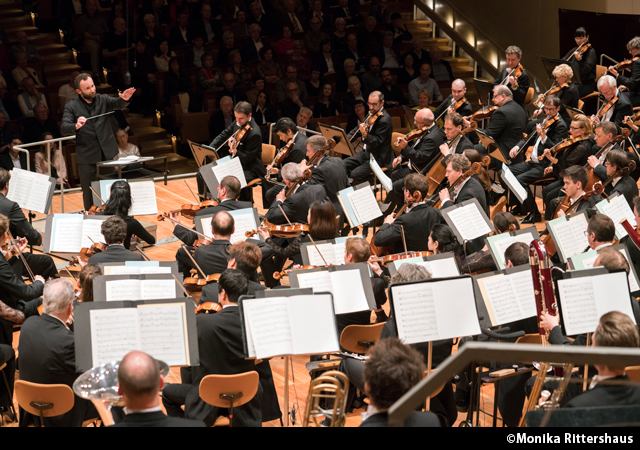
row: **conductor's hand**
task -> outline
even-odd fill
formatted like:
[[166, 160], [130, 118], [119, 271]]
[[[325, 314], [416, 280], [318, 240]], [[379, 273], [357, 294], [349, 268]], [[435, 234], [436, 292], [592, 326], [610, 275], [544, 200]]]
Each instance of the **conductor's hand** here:
[[554, 316], [549, 314], [545, 312], [542, 312], [540, 316], [540, 325], [547, 330], [551, 330], [554, 328], [559, 325], [559, 317], [558, 315]]
[[83, 116], [80, 116], [78, 119], [76, 124], [75, 127], [76, 130], [80, 129], [86, 122], [87, 119]]
[[128, 101], [129, 101], [131, 97], [136, 90], [136, 89], [132, 87], [130, 88], [119, 94], [119, 95], [123, 100]]

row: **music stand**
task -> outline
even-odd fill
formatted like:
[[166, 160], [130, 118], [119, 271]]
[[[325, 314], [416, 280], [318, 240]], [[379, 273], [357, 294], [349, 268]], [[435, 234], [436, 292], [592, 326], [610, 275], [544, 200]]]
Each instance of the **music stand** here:
[[541, 59], [550, 80], [555, 80], [552, 74], [553, 70], [558, 66], [562, 64], [566, 64], [570, 66], [573, 72], [573, 76], [572, 80], [577, 84], [582, 84], [581, 79], [579, 73], [580, 69], [576, 61], [567, 61], [562, 59], [558, 59], [541, 56]]
[[417, 111], [407, 106], [402, 106], [403, 110], [407, 124], [412, 124], [414, 123], [415, 115]]
[[317, 125], [320, 132], [328, 141], [337, 137], [340, 138], [339, 142], [336, 138], [337, 143], [332, 151], [339, 153], [348, 157], [355, 156], [356, 153], [345, 130], [335, 126], [318, 123]]
[[[497, 84], [492, 82], [488, 82], [483, 80], [481, 80], [474, 78], [473, 81], [480, 100], [483, 105], [486, 106], [490, 105], [493, 91], [493, 89]], [[486, 104], [482, 100], [486, 98]]]

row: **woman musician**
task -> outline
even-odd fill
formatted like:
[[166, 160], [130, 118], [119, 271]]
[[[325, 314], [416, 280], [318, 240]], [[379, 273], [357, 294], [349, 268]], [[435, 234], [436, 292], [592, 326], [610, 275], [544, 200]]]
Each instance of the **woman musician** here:
[[[573, 71], [569, 65], [565, 64], [560, 64], [551, 72], [555, 79], [556, 86], [551, 88], [546, 94], [540, 94], [538, 97], [538, 103], [544, 104], [544, 100], [547, 95], [555, 95], [560, 98], [562, 105], [560, 109], [560, 116], [567, 125], [571, 122], [571, 118], [565, 107], [578, 108], [578, 104], [580, 97], [577, 85], [571, 81], [573, 76]], [[542, 107], [534, 112], [533, 118], [536, 118], [542, 111]]]
[[584, 115], [580, 114], [575, 116], [570, 123], [569, 132], [569, 139], [576, 141], [564, 150], [558, 153], [552, 153], [550, 149], [545, 149], [545, 156], [553, 163], [545, 169], [544, 176], [554, 176], [558, 179], [542, 189], [542, 197], [545, 204], [545, 220], [551, 220], [555, 210], [550, 207], [550, 202], [559, 196], [564, 183], [559, 174], [567, 168], [574, 165], [584, 166], [587, 162], [587, 157], [592, 154], [595, 143], [591, 138], [593, 134], [593, 128], [590, 119]]
[[596, 52], [593, 47], [589, 42], [589, 36], [587, 30], [583, 27], [579, 27], [574, 34], [576, 46], [565, 55], [563, 59], [567, 61], [577, 61], [579, 69], [581, 84], [577, 86], [580, 98], [581, 98], [595, 91], [596, 89], [596, 75], [597, 57]]

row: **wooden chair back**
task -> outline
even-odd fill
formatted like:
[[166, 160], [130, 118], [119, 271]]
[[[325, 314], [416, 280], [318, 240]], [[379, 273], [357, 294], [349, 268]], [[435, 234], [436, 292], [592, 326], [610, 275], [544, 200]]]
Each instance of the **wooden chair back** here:
[[384, 323], [377, 323], [379, 324], [365, 325], [350, 325], [344, 328], [340, 337], [340, 344], [346, 351], [354, 353], [365, 354], [369, 348], [379, 341], [381, 332], [384, 325]]
[[15, 382], [15, 394], [19, 405], [26, 411], [36, 416], [45, 417], [55, 417], [66, 413], [72, 409], [75, 401], [73, 391], [68, 385], [60, 384], [46, 385], [19, 380]]

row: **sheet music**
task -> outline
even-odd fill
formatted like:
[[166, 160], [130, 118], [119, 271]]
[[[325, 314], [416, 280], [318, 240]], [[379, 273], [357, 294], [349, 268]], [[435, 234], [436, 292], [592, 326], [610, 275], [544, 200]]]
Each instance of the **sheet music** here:
[[73, 214], [57, 214], [53, 216], [51, 247], [51, 252], [79, 252], [83, 245], [83, 219], [81, 215]]
[[300, 288], [313, 288], [313, 293], [320, 292], [329, 292], [333, 293], [333, 285], [331, 276], [330, 272], [326, 271], [318, 271], [307, 273], [297, 275], [298, 283]]
[[352, 312], [369, 310], [369, 306], [366, 297], [360, 274], [360, 270], [344, 270], [331, 272], [333, 287], [332, 293], [334, 297], [334, 302], [335, 314], [343, 314]]
[[372, 155], [369, 162], [371, 168], [375, 175], [380, 181], [382, 186], [386, 192], [390, 192], [392, 189], [392, 182], [390, 178], [383, 172], [378, 163]]
[[620, 248], [621, 253], [623, 254], [627, 261], [630, 267], [629, 276], [628, 275], [629, 286], [630, 292], [635, 292], [640, 290], [640, 286], [638, 283], [638, 281], [634, 275], [633, 268], [632, 270], [633, 265], [630, 256], [625, 248]]
[[472, 240], [478, 237], [486, 235], [492, 231], [486, 222], [483, 216], [475, 203], [464, 205], [463, 207], [453, 208], [447, 211], [449, 217], [464, 240]]
[[140, 280], [141, 288], [141, 299], [159, 299], [176, 298], [175, 285], [175, 280], [173, 279], [168, 279]]
[[432, 276], [432, 278], [443, 278], [450, 277], [459, 276], [460, 274], [458, 267], [456, 263], [455, 258], [451, 257], [452, 258], [446, 258], [429, 261], [424, 261], [417, 263], [426, 268]]
[[131, 266], [105, 266], [104, 275], [137, 274], [150, 274], [167, 273], [171, 273], [171, 267], [165, 266], [149, 266], [145, 267]]
[[142, 300], [142, 289], [140, 280], [136, 279], [131, 279], [125, 280], [113, 280], [105, 282], [106, 294], [106, 301]]
[[90, 310], [91, 333], [92, 363], [94, 367], [113, 361], [121, 360], [125, 354], [134, 349], [140, 349], [138, 344], [137, 321], [137, 310], [133, 308], [114, 308], [116, 309]]
[[490, 241], [494, 246], [497, 254], [496, 255], [500, 263], [499, 265], [501, 270], [505, 268], [504, 254], [507, 248], [514, 243], [519, 242], [525, 243], [528, 247], [534, 239], [534, 235], [530, 232], [526, 233], [518, 234], [514, 236], [510, 236], [509, 233], [502, 233], [499, 238], [494, 240], [493, 237], [489, 237]]
[[558, 284], [559, 291], [562, 304], [562, 320], [568, 335], [580, 334], [582, 331], [575, 332], [574, 330], [588, 330], [586, 332], [591, 332], [595, 330], [599, 319], [594, 288], [589, 279], [583, 278], [576, 278], [574, 279], [560, 280]]
[[[86, 219], [82, 221], [82, 228], [81, 235], [82, 239], [81, 246], [82, 247], [90, 248], [93, 243], [106, 243], [105, 239], [101, 232], [101, 227], [104, 220], [94, 219]], [[107, 216], [103, 216], [106, 220]], [[80, 247], [79, 249], [76, 251], [80, 251]]]
[[623, 195], [619, 195], [612, 198], [606, 199], [596, 204], [597, 210], [611, 218], [616, 226], [616, 234], [618, 241], [628, 234], [627, 233], [620, 223], [625, 218], [629, 220], [629, 222], [633, 224], [635, 220], [635, 216], [628, 203]]
[[135, 182], [129, 183], [131, 189], [132, 205], [129, 212], [130, 216], [142, 215], [157, 214], [158, 212], [155, 185], [154, 181], [145, 181], [141, 182]]
[[353, 209], [356, 213], [359, 222], [364, 223], [373, 220], [378, 217], [382, 216], [378, 203], [370, 188], [366, 188], [362, 189], [358, 189], [348, 194], [347, 196], [351, 204]]
[[556, 219], [560, 222], [552, 225], [558, 241], [556, 245], [558, 249], [562, 249], [565, 260], [577, 254], [581, 253], [589, 246], [588, 239], [584, 232], [587, 230], [587, 222], [583, 214], [567, 220], [563, 218]]
[[511, 190], [516, 196], [516, 197], [522, 204], [527, 197], [528, 197], [528, 193], [517, 179], [510, 170], [508, 166], [504, 163], [502, 171], [502, 177], [503, 179]]
[[154, 358], [166, 362], [169, 366], [188, 364], [188, 349], [184, 344], [189, 341], [185, 337], [187, 333], [185, 329], [185, 313], [184, 304], [169, 304], [165, 305], [139, 305], [137, 309], [139, 324], [139, 341], [140, 347]]
[[[330, 295], [307, 295], [301, 296], [289, 297], [288, 305], [290, 317], [299, 319], [291, 321], [291, 330], [295, 354], [311, 354], [331, 352], [340, 350], [337, 333], [335, 327], [335, 318]], [[304, 317], [308, 320], [300, 320]]]
[[517, 300], [524, 318], [533, 317], [537, 315], [537, 308], [535, 302], [535, 291], [533, 281], [530, 270], [518, 272], [507, 275], [515, 292], [515, 297]]
[[7, 198], [18, 203], [21, 208], [46, 214], [47, 210], [47, 205], [52, 184], [48, 175], [36, 173], [21, 169], [13, 169], [11, 173], [11, 179], [7, 194]]
[[[238, 242], [246, 240], [245, 232], [255, 230], [259, 227], [255, 219], [254, 212], [252, 208], [233, 211], [228, 211], [234, 219], [235, 230], [230, 239], [231, 244]], [[209, 224], [209, 230], [211, 227]]]
[[213, 239], [213, 235], [211, 223], [211, 218], [209, 217], [204, 218], [200, 217], [198, 218], [197, 218], [200, 222], [201, 227], [203, 231], [203, 234], [207, 237]]
[[256, 358], [263, 358], [278, 355], [288, 355], [293, 354], [293, 342], [291, 332], [289, 313], [286, 298], [272, 298], [268, 300], [256, 299], [248, 299], [243, 301], [244, 314], [247, 319], [251, 332], [252, 343], [255, 353]]
[[439, 334], [436, 306], [433, 291], [429, 283], [419, 283], [395, 287], [393, 290], [393, 301], [399, 338], [406, 344], [412, 344], [439, 340]]
[[217, 161], [219, 162], [211, 168], [216, 179], [219, 183], [225, 176], [231, 175], [234, 176], [239, 180], [241, 184], [241, 188], [244, 188], [247, 184], [247, 183], [240, 160], [239, 158], [233, 158], [228, 161], [224, 162]]
[[500, 325], [520, 319], [520, 309], [518, 303], [514, 301], [516, 295], [511, 284], [507, 280], [505, 275], [500, 274], [492, 277], [483, 278], [478, 280], [480, 288], [488, 302], [487, 308], [492, 320], [492, 325]]
[[[324, 266], [325, 264], [322, 257], [326, 260], [326, 264], [340, 265], [344, 265], [344, 250], [345, 244], [338, 244], [327, 243], [325, 244], [317, 244], [317, 250], [315, 245], [304, 246], [306, 247], [310, 265], [319, 266]], [[338, 245], [342, 248], [341, 258], [338, 258], [339, 250], [337, 249]]]

